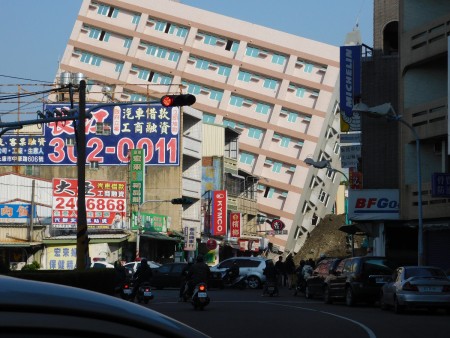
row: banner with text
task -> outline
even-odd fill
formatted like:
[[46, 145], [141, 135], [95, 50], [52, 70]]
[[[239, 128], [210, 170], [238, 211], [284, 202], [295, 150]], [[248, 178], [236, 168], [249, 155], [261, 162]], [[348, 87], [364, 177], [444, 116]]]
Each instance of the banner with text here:
[[213, 191], [212, 202], [212, 214], [211, 235], [222, 236], [226, 235], [227, 227], [227, 190], [217, 190]]

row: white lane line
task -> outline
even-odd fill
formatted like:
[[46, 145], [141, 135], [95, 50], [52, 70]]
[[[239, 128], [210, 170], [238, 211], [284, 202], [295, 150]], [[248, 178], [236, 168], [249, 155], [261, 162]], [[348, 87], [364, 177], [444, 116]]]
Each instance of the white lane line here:
[[323, 314], [332, 316], [345, 320], [349, 321], [359, 326], [364, 330], [365, 330], [370, 338], [376, 338], [376, 336], [374, 332], [368, 327], [361, 323], [350, 318], [342, 316], [332, 313], [324, 311], [307, 308], [302, 307], [298, 306], [282, 304], [279, 304], [275, 302], [261, 302], [264, 303], [271, 303], [269, 304], [285, 307], [295, 308], [314, 312], [318, 312]]

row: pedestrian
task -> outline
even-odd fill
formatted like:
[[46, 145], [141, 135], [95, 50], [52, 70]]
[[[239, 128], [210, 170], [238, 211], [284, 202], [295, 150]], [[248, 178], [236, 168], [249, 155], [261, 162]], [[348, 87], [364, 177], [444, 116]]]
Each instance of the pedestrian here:
[[295, 273], [296, 267], [294, 262], [293, 257], [290, 253], [286, 258], [285, 262], [284, 263], [284, 270], [287, 277], [287, 286], [290, 291], [293, 287], [295, 287], [294, 283], [295, 277]]
[[305, 288], [305, 281], [303, 275], [303, 269], [306, 263], [305, 260], [300, 260], [300, 264], [299, 265], [296, 269], [297, 279], [297, 286], [294, 295], [297, 295], [299, 291], [302, 292], [304, 292]]
[[121, 289], [123, 284], [125, 283], [127, 276], [126, 270], [121, 261], [119, 260], [118, 260], [114, 262], [115, 276], [115, 291], [117, 292]]
[[283, 257], [280, 255], [277, 262], [275, 264], [275, 268], [277, 275], [277, 285], [279, 286], [283, 286], [283, 279], [285, 274], [285, 270], [284, 266]]
[[263, 271], [263, 273], [266, 277], [266, 283], [265, 283], [263, 291], [262, 296], [265, 296], [268, 292], [268, 287], [270, 286], [274, 286], [275, 290], [274, 294], [278, 294], [278, 288], [277, 283], [278, 275], [277, 270], [272, 260], [268, 260], [270, 261], [267, 261], [266, 267]]
[[179, 300], [180, 302], [183, 301], [184, 293], [187, 292], [188, 287], [188, 283], [189, 279], [188, 278], [188, 274], [189, 270], [193, 264], [193, 260], [194, 259], [190, 258], [188, 263], [183, 269], [181, 275], [181, 280], [179, 292]]

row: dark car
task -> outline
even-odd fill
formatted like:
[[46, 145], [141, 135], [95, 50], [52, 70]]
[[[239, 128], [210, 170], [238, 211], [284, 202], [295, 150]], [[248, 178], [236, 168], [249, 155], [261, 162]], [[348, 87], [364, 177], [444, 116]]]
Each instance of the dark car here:
[[324, 294], [324, 299], [325, 303], [331, 303], [335, 300], [344, 300], [348, 306], [352, 306], [358, 302], [364, 302], [372, 304], [379, 300], [381, 288], [390, 278], [393, 272], [396, 267], [394, 263], [389, 260], [385, 257], [369, 256], [356, 257], [346, 258], [339, 263], [334, 274], [330, 274], [325, 281]]
[[311, 276], [306, 279], [305, 284], [305, 298], [312, 298], [317, 297], [322, 298], [324, 294], [325, 281], [329, 276], [330, 274], [334, 274], [335, 270], [339, 263], [343, 259], [339, 258], [325, 258], [318, 263]]
[[152, 268], [153, 276], [151, 280], [151, 285], [157, 289], [170, 288], [179, 288], [182, 280], [182, 273], [183, 269], [188, 265], [184, 262], [177, 262], [175, 263], [168, 263], [164, 264], [157, 268], [153, 269]]
[[55, 284], [14, 278], [0, 275], [0, 332], [2, 337], [132, 337], [183, 337], [187, 338], [202, 337], [208, 337], [195, 329], [146, 307], [103, 294], [78, 288]]

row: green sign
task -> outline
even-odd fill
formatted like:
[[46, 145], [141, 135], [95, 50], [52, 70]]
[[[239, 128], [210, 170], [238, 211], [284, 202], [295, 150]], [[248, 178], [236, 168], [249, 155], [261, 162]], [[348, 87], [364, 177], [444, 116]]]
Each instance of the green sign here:
[[144, 202], [145, 180], [144, 149], [131, 149], [130, 170], [130, 203], [139, 205]]
[[[167, 222], [168, 224], [167, 216], [163, 215], [144, 213], [140, 212], [141, 220], [141, 224], [143, 231], [163, 232], [167, 232]], [[132, 230], [138, 230], [139, 224], [138, 216], [138, 212], [132, 212], [131, 227]]]

